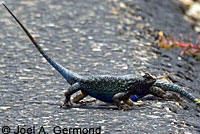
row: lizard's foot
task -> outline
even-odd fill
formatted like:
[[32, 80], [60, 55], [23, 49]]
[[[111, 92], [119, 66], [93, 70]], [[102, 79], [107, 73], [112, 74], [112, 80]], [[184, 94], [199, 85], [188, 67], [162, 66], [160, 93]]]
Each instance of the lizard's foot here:
[[134, 102], [130, 99], [123, 101], [123, 103], [128, 105], [132, 107], [133, 106], [139, 106], [137, 107], [145, 106], [145, 104], [141, 102], [140, 103], [138, 102]]
[[70, 102], [70, 97], [66, 92], [65, 95], [65, 100], [63, 104], [62, 103], [60, 107], [67, 107], [72, 105], [71, 100]]
[[118, 109], [124, 111], [129, 111], [130, 109], [130, 107], [126, 105], [122, 105], [118, 106]]
[[65, 102], [59, 106], [62, 108], [65, 107], [70, 107], [72, 105], [70, 101], [69, 102]]
[[181, 107], [184, 109], [188, 109], [188, 105], [186, 101], [182, 100], [178, 101], [177, 102], [180, 108]]
[[[188, 107], [187, 102], [174, 93], [166, 93], [166, 96], [168, 96], [168, 99], [174, 99], [177, 103], [178, 101], [179, 108], [180, 106], [184, 109], [188, 109]], [[166, 98], [167, 100], [167, 97]]]
[[60, 108], [69, 107], [70, 105], [64, 103], [60, 105]]
[[148, 105], [142, 102], [134, 102], [134, 106], [143, 107], [143, 106], [147, 106]]
[[83, 101], [79, 101], [78, 104], [79, 104], [92, 103], [97, 101], [97, 99], [90, 99]]

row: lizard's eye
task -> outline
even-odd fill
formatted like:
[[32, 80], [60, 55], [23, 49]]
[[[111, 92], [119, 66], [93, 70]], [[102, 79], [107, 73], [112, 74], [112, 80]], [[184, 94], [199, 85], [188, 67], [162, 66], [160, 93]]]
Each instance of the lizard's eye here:
[[145, 75], [143, 77], [148, 79], [153, 78], [149, 73], [145, 73]]
[[144, 73], [146, 74], [142, 77], [148, 80], [155, 80], [155, 78], [151, 75], [148, 73]]

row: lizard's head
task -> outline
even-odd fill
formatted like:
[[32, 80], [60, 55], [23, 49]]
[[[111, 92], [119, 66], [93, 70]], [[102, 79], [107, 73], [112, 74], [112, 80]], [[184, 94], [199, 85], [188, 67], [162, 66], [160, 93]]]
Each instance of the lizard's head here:
[[156, 80], [157, 79], [148, 73], [145, 73], [143, 77], [146, 83], [146, 84], [151, 85], [153, 85]]
[[133, 92], [130, 92], [135, 94], [133, 95], [137, 94], [135, 95], [143, 96], [150, 88], [156, 81], [156, 79], [148, 73], [145, 73], [145, 74], [138, 78], [138, 80], [136, 77], [137, 81], [133, 84], [132, 83], [131, 90]]

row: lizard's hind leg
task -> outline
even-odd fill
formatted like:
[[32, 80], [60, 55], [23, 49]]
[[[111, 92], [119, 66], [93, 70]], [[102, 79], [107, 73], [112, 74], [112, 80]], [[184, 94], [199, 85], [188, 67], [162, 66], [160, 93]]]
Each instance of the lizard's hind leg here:
[[81, 93], [75, 96], [72, 100], [74, 103], [79, 103], [80, 101], [81, 100], [88, 96], [88, 95], [81, 91]]
[[81, 90], [80, 87], [79, 83], [74, 83], [76, 84], [71, 85], [65, 93], [64, 92], [65, 98], [64, 103], [60, 106], [62, 107], [71, 105], [70, 98], [72, 94], [80, 90]]
[[[81, 91], [81, 93], [75, 96], [72, 100], [73, 102], [78, 104], [87, 103], [91, 103], [96, 101], [96, 99], [92, 99], [83, 101], [82, 99], [83, 99], [88, 96], [87, 94]], [[82, 100], [82, 101], [81, 102], [81, 100]]]
[[144, 106], [143, 102], [142, 104], [136, 104], [130, 99], [127, 100], [124, 100], [123, 103], [128, 105], [131, 106]]
[[129, 105], [130, 106], [134, 106], [135, 105], [133, 101], [129, 99], [128, 100], [124, 100], [123, 103]]

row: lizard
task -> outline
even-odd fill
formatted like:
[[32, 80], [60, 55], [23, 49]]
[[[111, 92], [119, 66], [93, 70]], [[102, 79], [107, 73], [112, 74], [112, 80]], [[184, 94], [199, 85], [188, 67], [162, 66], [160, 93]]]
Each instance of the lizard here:
[[[3, 5], [19, 25], [23, 30], [29, 38], [30, 40], [43, 57], [47, 60], [47, 62], [59, 72], [66, 80], [70, 85], [70, 86], [64, 94], [65, 98], [64, 103], [60, 106], [63, 107], [67, 107], [72, 105], [70, 98], [73, 93], [80, 91], [86, 95], [89, 95], [95, 98], [104, 102], [111, 103], [115, 104], [118, 108], [119, 109], [126, 110], [130, 109], [131, 106], [134, 106], [134, 104], [129, 97], [133, 94], [140, 96], [144, 93], [148, 92], [148, 90], [153, 84], [156, 80], [154, 77], [147, 73], [143, 75], [138, 76], [132, 75], [117, 76], [105, 75], [96, 75], [82, 76], [70, 70], [65, 68], [61, 65], [48, 56], [25, 27], [8, 8], [4, 3], [2, 3]], [[127, 105], [122, 105], [125, 104]]]
[[[167, 83], [163, 81], [159, 80], [157, 80], [148, 74], [143, 75], [145, 76], [140, 77], [124, 76], [119, 77], [113, 76], [90, 76], [86, 77], [80, 76], [77, 74], [65, 68], [56, 62], [54, 61], [48, 56], [44, 53], [43, 49], [39, 46], [35, 40], [28, 31], [21, 23], [6, 6], [2, 3], [5, 7], [18, 23], [22, 28], [28, 36], [32, 42], [42, 55], [67, 81], [71, 86], [65, 93], [65, 98], [64, 105], [67, 105], [71, 103], [70, 101], [70, 97], [71, 95], [79, 90], [81, 90], [81, 94], [78, 95], [74, 97], [73, 102], [76, 103], [80, 103], [80, 100], [84, 98], [89, 95], [102, 101], [107, 102], [112, 102], [116, 104], [119, 108], [122, 107], [120, 101], [121, 100], [122, 100], [127, 104], [130, 106], [133, 106], [133, 102], [131, 102], [150, 94], [163, 98], [167, 99], [170, 98], [176, 99], [178, 101], [182, 100], [176, 95], [174, 94], [168, 94], [164, 91], [171, 91], [179, 93], [184, 96], [191, 100], [197, 104], [200, 104], [200, 99], [197, 99], [187, 92], [187, 91], [180, 87], [172, 83]], [[127, 91], [129, 87], [131, 87], [131, 90]], [[133, 87], [130, 86], [132, 84]], [[135, 89], [132, 88], [134, 87]], [[137, 89], [138, 91], [135, 90]]]

